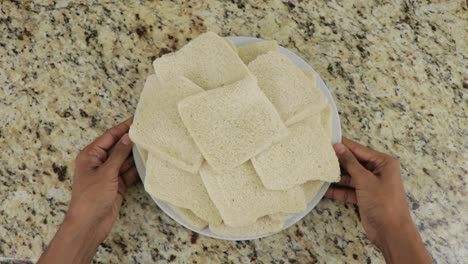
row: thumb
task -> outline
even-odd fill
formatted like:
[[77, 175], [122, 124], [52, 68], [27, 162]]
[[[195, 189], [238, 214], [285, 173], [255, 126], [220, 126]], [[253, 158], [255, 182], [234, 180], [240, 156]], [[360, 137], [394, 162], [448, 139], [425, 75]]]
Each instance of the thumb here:
[[113, 170], [119, 171], [121, 167], [129, 155], [131, 151], [132, 147], [132, 143], [128, 135], [128, 133], [125, 133], [113, 148], [112, 152], [109, 156], [105, 163], [105, 166]]
[[360, 182], [364, 178], [371, 177], [374, 175], [360, 164], [360, 163], [350, 150], [344, 145], [340, 143], [333, 144], [333, 146], [341, 166], [344, 169], [349, 173], [351, 177], [355, 179], [356, 183]]

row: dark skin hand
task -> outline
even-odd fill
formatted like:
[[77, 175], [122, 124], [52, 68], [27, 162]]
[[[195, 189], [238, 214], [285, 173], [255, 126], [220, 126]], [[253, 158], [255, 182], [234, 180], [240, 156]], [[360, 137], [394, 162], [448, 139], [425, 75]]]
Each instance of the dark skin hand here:
[[132, 144], [127, 133], [133, 119], [129, 118], [122, 123], [110, 129], [80, 152], [75, 161], [75, 169], [73, 179], [72, 195], [69, 208], [64, 221], [47, 249], [41, 257], [38, 263], [90, 263], [99, 245], [109, 234], [118, 216], [126, 189], [138, 179], [138, 175], [131, 153]]
[[400, 173], [400, 164], [398, 159], [383, 153], [372, 150], [344, 137], [343, 142], [333, 145], [344, 174], [337, 185], [332, 185], [325, 195], [325, 197], [355, 204], [358, 206], [362, 224], [368, 237], [382, 252], [387, 263], [433, 263], [411, 218]]

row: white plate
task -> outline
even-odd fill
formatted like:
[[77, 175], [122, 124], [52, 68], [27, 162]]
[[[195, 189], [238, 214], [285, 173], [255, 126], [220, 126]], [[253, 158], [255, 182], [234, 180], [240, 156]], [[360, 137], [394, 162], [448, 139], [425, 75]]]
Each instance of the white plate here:
[[[295, 64], [301, 68], [305, 68], [313, 70], [317, 75], [317, 87], [324, 93], [333, 109], [332, 120], [332, 143], [341, 142], [341, 129], [338, 112], [332, 96], [324, 82], [318, 74], [313, 69], [313, 68], [297, 55], [285, 48], [280, 47], [280, 52], [292, 60]], [[152, 197], [156, 204], [171, 218], [178, 223], [195, 232], [209, 237], [226, 240], [251, 240], [269, 236], [270, 234], [258, 236], [240, 236], [242, 237], [221, 236], [213, 233], [207, 228], [203, 230], [199, 230], [192, 227], [169, 207], [167, 203], [156, 199]], [[330, 184], [328, 183], [324, 183], [320, 190], [312, 200], [308, 203], [307, 208], [304, 212], [296, 214], [287, 220], [285, 224], [285, 229], [293, 225], [299, 221], [305, 216], [317, 205], [324, 195]], [[237, 46], [241, 46], [260, 41], [261, 39], [250, 37], [237, 37], [234, 36], [225, 38], [232, 40]], [[141, 179], [144, 181], [145, 173], [144, 165], [135, 146], [134, 145], [133, 152], [136, 166]]]

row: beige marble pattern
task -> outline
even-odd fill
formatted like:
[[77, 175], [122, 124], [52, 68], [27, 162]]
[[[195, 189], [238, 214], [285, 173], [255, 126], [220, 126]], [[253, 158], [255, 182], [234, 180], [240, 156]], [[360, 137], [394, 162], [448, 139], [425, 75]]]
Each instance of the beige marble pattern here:
[[[0, 244], [0, 262], [16, 262], [12, 259], [37, 259], [62, 221], [69, 200], [74, 157], [80, 149], [105, 130], [133, 113], [146, 76], [153, 72], [151, 63], [154, 58], [177, 49], [202, 32], [211, 30], [223, 35], [242, 35], [273, 39], [300, 55], [314, 67], [328, 84], [339, 108], [344, 134], [374, 148], [400, 157], [402, 165], [403, 177], [414, 219], [430, 252], [437, 263], [462, 263], [468, 259], [468, 207], [467, 203], [468, 141], [467, 103], [468, 97], [468, 23], [466, 2], [461, 0], [431, 2], [427, 1], [282, 1], [213, 1], [59, 1], [4, 0], [0, 6]], [[118, 221], [108, 239], [100, 246], [94, 261], [98, 263], [271, 263], [354, 263], [383, 263], [382, 255], [366, 238], [354, 206], [324, 200], [303, 220], [296, 225], [272, 237], [248, 242], [219, 241], [199, 236], [176, 224], [157, 208], [139, 184], [129, 190]]]

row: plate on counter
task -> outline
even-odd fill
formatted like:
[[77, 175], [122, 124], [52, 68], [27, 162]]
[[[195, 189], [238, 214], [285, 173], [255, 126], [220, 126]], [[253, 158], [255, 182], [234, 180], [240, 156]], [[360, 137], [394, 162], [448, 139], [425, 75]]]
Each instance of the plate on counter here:
[[[332, 96], [326, 84], [313, 68], [300, 57], [291, 51], [278, 45], [279, 47], [279, 52], [285, 55], [296, 65], [301, 68], [313, 70], [316, 75], [316, 85], [326, 97], [332, 108], [332, 143], [341, 142], [341, 127], [337, 108]], [[273, 234], [268, 234], [257, 236], [245, 236], [235, 237], [216, 235], [207, 228], [200, 230], [194, 228], [189, 224], [175, 212], [172, 209], [166, 202], [151, 197], [154, 201], [168, 216], [181, 225], [194, 232], [213, 238], [225, 240], [251, 240], [266, 237]], [[295, 214], [286, 220], [284, 226], [284, 230], [295, 224], [308, 214], [319, 202], [323, 197], [326, 191], [329, 187], [331, 183], [324, 182], [315, 197], [307, 204], [307, 208], [304, 212]], [[238, 47], [256, 42], [263, 41], [262, 39], [251, 37], [230, 36], [224, 38], [230, 40]], [[143, 162], [135, 145], [133, 148], [133, 154], [136, 167], [142, 181], [144, 181], [145, 173], [145, 167]]]

